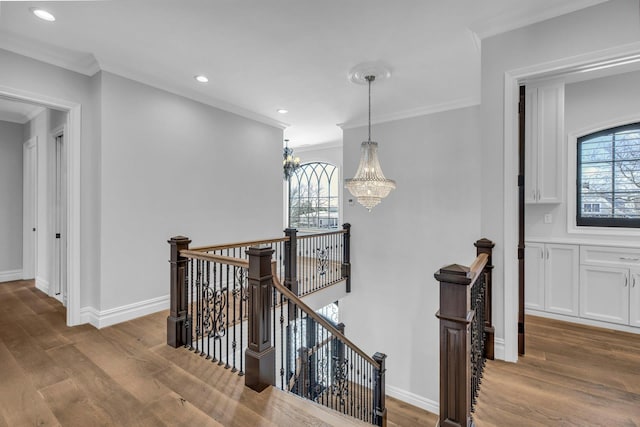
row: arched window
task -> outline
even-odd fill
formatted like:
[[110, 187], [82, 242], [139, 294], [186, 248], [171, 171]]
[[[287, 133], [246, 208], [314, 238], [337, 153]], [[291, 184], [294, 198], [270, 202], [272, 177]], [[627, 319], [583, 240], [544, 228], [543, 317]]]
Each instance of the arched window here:
[[640, 227], [640, 122], [608, 129], [578, 138], [577, 153], [577, 226], [624, 227]]
[[290, 178], [289, 203], [289, 227], [300, 229], [337, 229], [339, 225], [339, 172], [337, 167], [331, 164], [322, 162], [314, 162], [301, 165]]

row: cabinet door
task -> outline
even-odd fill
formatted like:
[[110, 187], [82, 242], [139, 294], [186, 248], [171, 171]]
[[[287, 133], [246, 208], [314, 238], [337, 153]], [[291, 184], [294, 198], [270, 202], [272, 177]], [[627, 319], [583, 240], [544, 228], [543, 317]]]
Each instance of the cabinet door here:
[[537, 161], [538, 156], [537, 147], [538, 130], [537, 125], [538, 109], [537, 88], [531, 88], [527, 87], [525, 95], [525, 182], [524, 190], [525, 192], [525, 203], [536, 203], [538, 194], [537, 173], [538, 172]]
[[574, 245], [554, 244], [545, 244], [545, 307], [547, 311], [567, 315], [578, 316], [579, 298], [579, 272], [578, 268], [579, 264], [579, 247]]
[[545, 306], [544, 295], [544, 244], [540, 243], [533, 243], [525, 242], [525, 307], [538, 310], [544, 310]]
[[631, 285], [630, 292], [630, 300], [629, 311], [630, 309], [629, 323], [631, 326], [640, 327], [640, 269], [635, 268], [630, 270]]
[[629, 320], [629, 270], [625, 268], [583, 265], [580, 270], [580, 315], [585, 318], [623, 324], [628, 324]]
[[537, 203], [560, 203], [562, 199], [563, 142], [564, 114], [564, 86], [561, 82], [540, 86], [538, 90], [538, 147], [537, 178], [539, 191]]

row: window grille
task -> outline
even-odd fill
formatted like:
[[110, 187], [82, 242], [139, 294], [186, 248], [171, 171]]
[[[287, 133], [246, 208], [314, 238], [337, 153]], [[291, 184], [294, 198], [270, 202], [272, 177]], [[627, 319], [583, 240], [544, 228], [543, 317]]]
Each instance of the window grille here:
[[580, 137], [577, 146], [577, 226], [618, 227], [640, 227], [640, 122], [608, 129]]
[[320, 162], [302, 164], [290, 178], [289, 207], [289, 226], [300, 230], [311, 229], [339, 229], [339, 175], [337, 167], [328, 163]]

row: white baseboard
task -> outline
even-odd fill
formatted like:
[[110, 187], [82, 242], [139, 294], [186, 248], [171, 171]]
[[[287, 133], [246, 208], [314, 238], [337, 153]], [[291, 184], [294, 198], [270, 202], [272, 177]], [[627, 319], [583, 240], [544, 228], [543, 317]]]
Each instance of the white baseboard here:
[[165, 310], [169, 308], [169, 295], [155, 298], [123, 306], [105, 310], [98, 310], [90, 306], [81, 308], [80, 313], [81, 323], [89, 323], [98, 329], [120, 323], [140, 317], [160, 311]]
[[37, 276], [35, 279], [35, 284], [36, 288], [40, 290], [46, 294], [49, 295], [49, 286], [50, 288], [49, 282], [45, 279], [41, 277]]
[[21, 280], [24, 278], [22, 277], [23, 273], [21, 269], [19, 270], [12, 270], [0, 271], [0, 282], [7, 282], [12, 281]]
[[439, 402], [434, 401], [430, 399], [424, 397], [399, 388], [394, 386], [386, 385], [386, 394], [391, 397], [395, 398], [407, 403], [425, 410], [438, 415], [439, 413]]
[[576, 317], [530, 309], [526, 309], [524, 314], [547, 318], [555, 320], [565, 321], [571, 323], [603, 328], [632, 333], [636, 334], [640, 334], [640, 328], [631, 326], [588, 319]]
[[500, 360], [505, 360], [505, 346], [504, 339], [502, 338], [494, 338], [494, 358]]

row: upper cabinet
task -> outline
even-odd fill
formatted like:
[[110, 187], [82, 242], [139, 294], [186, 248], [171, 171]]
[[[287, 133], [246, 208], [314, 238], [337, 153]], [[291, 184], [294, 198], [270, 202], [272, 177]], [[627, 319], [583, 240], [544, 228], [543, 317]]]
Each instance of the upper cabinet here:
[[562, 203], [562, 180], [564, 120], [564, 82], [554, 81], [527, 86], [525, 100], [525, 203]]

